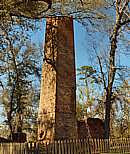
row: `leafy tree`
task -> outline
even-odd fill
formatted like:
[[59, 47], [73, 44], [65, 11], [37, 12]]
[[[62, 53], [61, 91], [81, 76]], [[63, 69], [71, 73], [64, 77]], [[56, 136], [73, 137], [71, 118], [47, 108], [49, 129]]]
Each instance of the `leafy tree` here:
[[[39, 84], [38, 78], [40, 79], [41, 64], [40, 59], [42, 63], [41, 55], [38, 48], [36, 50], [36, 45], [30, 45], [30, 37], [31, 33], [34, 29], [39, 28], [37, 22], [32, 20], [21, 17], [19, 15], [15, 16], [12, 13], [19, 9], [18, 4], [21, 1], [6, 0], [0, 2], [0, 44], [0, 84], [1, 102], [4, 109], [5, 113], [3, 113], [6, 118], [6, 124], [8, 124], [11, 133], [18, 131], [21, 131], [21, 128], [27, 130], [27, 125], [31, 129], [31, 124], [36, 123], [36, 118], [39, 96], [39, 89], [33, 85]], [[35, 84], [33, 80], [35, 76], [35, 80]], [[34, 120], [30, 120], [33, 118]]]
[[130, 123], [129, 118], [129, 106], [130, 102], [129, 97], [129, 86], [130, 88], [128, 81], [129, 80], [124, 80], [122, 85], [116, 89], [115, 94], [114, 92], [115, 106], [115, 117], [116, 129], [118, 132], [117, 136], [120, 137], [128, 137], [129, 135], [129, 121]]
[[[125, 51], [127, 55], [128, 54], [127, 49], [128, 51], [128, 42], [126, 38], [123, 36], [128, 36], [127, 34], [130, 20], [129, 17], [129, 1], [127, 0], [114, 0], [110, 1], [107, 1], [108, 6], [107, 4], [106, 11], [105, 9], [101, 9], [101, 11], [105, 13], [107, 18], [102, 19], [102, 24], [97, 22], [93, 22], [91, 25], [92, 25], [92, 32], [96, 32], [98, 33], [96, 34], [103, 36], [103, 39], [101, 40], [104, 44], [101, 43], [97, 37], [96, 37], [93, 42], [92, 37], [90, 41], [94, 50], [93, 54], [95, 57], [95, 50], [103, 50], [102, 55], [99, 55], [99, 52], [96, 52], [97, 59], [98, 61], [98, 65], [99, 65], [96, 70], [100, 72], [103, 85], [103, 95], [102, 106], [105, 106], [105, 121], [104, 119], [105, 125], [105, 138], [109, 138], [110, 134], [110, 120], [112, 108], [113, 100], [116, 88], [118, 84], [117, 83], [117, 77], [121, 78], [120, 77], [120, 74], [123, 67], [119, 67], [121, 66], [117, 65], [121, 63], [117, 62], [120, 49], [124, 49], [121, 52]], [[109, 41], [104, 38], [105, 34], [108, 38], [109, 36]], [[106, 44], [110, 47], [105, 46], [107, 41], [110, 44]], [[105, 48], [106, 52], [104, 52], [103, 47]], [[100, 43], [101, 45], [101, 48], [99, 48]], [[88, 26], [87, 24], [84, 26]], [[123, 80], [119, 82], [121, 83]], [[90, 25], [89, 28], [88, 30], [90, 29]], [[91, 34], [90, 36], [92, 36], [92, 33]], [[104, 42], [102, 41], [105, 40]], [[94, 65], [96, 64], [95, 62]]]
[[[113, 90], [115, 78], [116, 77], [117, 69], [115, 62], [116, 60], [116, 52], [118, 39], [121, 33], [124, 29], [128, 29], [129, 18], [128, 17], [129, 1], [127, 0], [109, 0], [111, 1], [106, 1], [107, 3], [107, 9], [105, 10], [101, 7], [105, 5], [98, 5], [102, 8], [98, 7], [101, 12], [95, 12], [97, 11], [97, 7], [93, 9], [84, 9], [84, 14], [81, 10], [81, 14], [77, 12], [77, 18], [82, 18], [82, 17], [87, 19], [85, 23], [83, 19], [81, 24], [85, 25], [89, 22], [97, 31], [97, 29], [101, 31], [104, 27], [103, 32], [106, 27], [108, 27], [107, 32], [111, 32], [111, 34], [109, 33], [110, 37], [110, 48], [109, 57], [107, 63], [108, 69], [108, 73], [107, 77], [102, 66], [102, 62], [100, 58], [98, 57], [97, 57], [99, 62], [100, 70], [102, 77], [103, 85], [105, 90], [104, 91], [104, 96], [106, 96], [104, 100], [105, 104], [105, 138], [108, 138], [110, 133], [110, 112], [112, 108], [112, 105], [114, 90]], [[36, 1], [22, 1], [6, 0], [0, 2], [0, 20], [2, 24], [0, 26], [0, 43], [2, 44], [2, 48], [0, 45], [1, 50], [4, 54], [7, 59], [9, 59], [8, 54], [8, 50], [9, 50], [13, 53], [14, 47], [12, 47], [12, 44], [16, 46], [16, 41], [19, 40], [21, 33], [23, 37], [23, 38], [27, 38], [27, 33], [23, 33], [23, 27], [27, 29], [34, 26], [32, 20], [26, 20], [26, 17], [35, 19], [39, 18], [43, 18], [44, 14], [42, 14], [44, 8], [38, 9], [36, 9], [40, 7], [40, 3], [36, 3]], [[111, 10], [113, 6], [116, 13], [116, 17], [115, 15], [116, 20], [113, 19], [114, 23], [112, 23], [112, 20], [107, 20], [109, 19], [107, 13], [112, 12]], [[101, 19], [98, 21], [102, 21], [102, 25], [97, 22], [95, 22], [95, 19]], [[3, 73], [6, 68], [2, 67], [1, 72]], [[18, 3], [22, 4], [20, 9]], [[75, 13], [73, 11], [71, 12], [70, 10], [70, 14], [71, 14]], [[18, 25], [20, 25], [17, 31], [16, 30]], [[40, 15], [38, 11], [38, 10], [41, 10]], [[1, 83], [1, 87], [3, 87], [3, 83]], [[106, 15], [103, 14], [106, 10]], [[17, 75], [12, 78], [16, 78]], [[92, 3], [94, 1], [91, 1], [91, 5]], [[109, 24], [109, 26], [105, 25]], [[55, 15], [57, 14], [52, 14]], [[108, 24], [103, 24], [106, 23]], [[11, 83], [13, 86], [12, 82]]]
[[[91, 25], [92, 25], [92, 32], [97, 32], [98, 34], [102, 34], [99, 32], [105, 33], [107, 34], [109, 38], [109, 47], [107, 48], [102, 44], [99, 41], [96, 37], [95, 39], [95, 43], [91, 38], [91, 45], [93, 41], [94, 54], [95, 54], [95, 50], [103, 50], [103, 52], [101, 56], [100, 57], [98, 52], [96, 52], [96, 54], [98, 62], [98, 66], [96, 70], [98, 70], [100, 74], [100, 78], [103, 84], [102, 91], [103, 92], [101, 102], [99, 99], [99, 103], [103, 109], [105, 105], [105, 121], [104, 119], [105, 127], [105, 138], [109, 138], [110, 134], [110, 120], [112, 117], [112, 113], [114, 113], [115, 109], [113, 111], [113, 108], [115, 100], [115, 94], [117, 91], [117, 87], [125, 80], [119, 80], [123, 67], [116, 65], [120, 63], [117, 62], [117, 56], [119, 53], [120, 48], [119, 43], [121, 43], [123, 47], [125, 44], [124, 51], [128, 54], [127, 50], [128, 42], [125, 38], [124, 40], [124, 35], [128, 36], [127, 35], [130, 20], [129, 17], [129, 1], [127, 0], [116, 0], [114, 1], [108, 1], [108, 3], [107, 10], [103, 9], [100, 9], [107, 14], [106, 19], [105, 17], [103, 21], [102, 19], [102, 24], [97, 22], [93, 22]], [[106, 48], [107, 52], [105, 53], [103, 49], [103, 47]], [[87, 27], [88, 25], [83, 23], [83, 25]], [[100, 45], [101, 44], [102, 46], [102, 48], [97, 47]], [[87, 32], [89, 33], [90, 25], [89, 27], [89, 28]], [[117, 85], [117, 79], [119, 83]], [[104, 110], [101, 111], [104, 113]], [[93, 34], [89, 35], [92, 36], [92, 35]], [[104, 33], [103, 38], [104, 39]], [[114, 19], [113, 17], [114, 14]], [[94, 65], [96, 64], [95, 62]], [[99, 109], [98, 107], [97, 110]], [[96, 45], [97, 42], [97, 46]]]
[[[81, 16], [90, 15], [89, 12], [90, 12], [105, 5], [105, 0], [98, 0], [92, 1], [94, 0], [84, 1], [80, 0], [72, 1], [64, 0], [60, 1], [44, 0], [6, 0], [0, 2], [0, 8], [1, 12], [0, 17], [4, 17], [6, 13], [6, 17], [8, 16], [9, 18], [14, 16], [27, 18], [32, 19], [41, 19], [47, 16], [51, 16], [64, 15], [64, 16], [69, 15], [74, 15], [74, 16], [79, 18]], [[59, 6], [59, 1], [62, 4], [60, 5]], [[97, 12], [97, 16], [98, 14], [101, 18], [101, 13], [100, 16]], [[96, 14], [95, 11], [94, 14]], [[67, 10], [66, 8], [67, 5]]]
[[[0, 65], [3, 71], [0, 72], [1, 85], [2, 89], [1, 96], [1, 103], [3, 104], [5, 116], [7, 117], [6, 123], [9, 125], [10, 133], [16, 132], [20, 132], [26, 128], [27, 130], [27, 125], [31, 125], [30, 126], [34, 123], [36, 123], [36, 117], [38, 104], [39, 96], [39, 89], [36, 87], [34, 87], [34, 82], [39, 85], [39, 81], [38, 78], [40, 79], [41, 66], [39, 62], [40, 58], [41, 55], [39, 54], [37, 49], [33, 46], [28, 45], [25, 49], [15, 46], [14, 45], [12, 49], [9, 49], [8, 53], [5, 54], [4, 52], [1, 54]], [[33, 82], [33, 80], [34, 76], [36, 78]], [[3, 82], [3, 78], [5, 79]]]
[[123, 27], [129, 23], [130, 19], [128, 17], [127, 10], [129, 1], [127, 0], [116, 0], [116, 18], [115, 25], [114, 25], [110, 39], [110, 44], [109, 59], [109, 63], [108, 80], [105, 89], [106, 89], [106, 93], [105, 106], [105, 138], [109, 138], [110, 132], [110, 114], [112, 102], [113, 86], [115, 78], [116, 70], [116, 66], [115, 62], [116, 56], [117, 43], [119, 34]]
[[[47, 11], [49, 8], [51, 4], [51, 0], [32, 0], [34, 1], [30, 0], [4, 0], [4, 1], [2, 0], [0, 3], [0, 11], [1, 9], [0, 15], [1, 19], [2, 17], [6, 18], [4, 17], [11, 18], [13, 16], [21, 17], [32, 18], [36, 18], [40, 16], [41, 16], [42, 13]], [[48, 5], [45, 4], [50, 4]], [[46, 3], [47, 2], [49, 3]]]
[[[104, 119], [104, 102], [105, 98], [104, 95], [103, 90], [101, 90], [103, 86], [102, 87], [103, 82], [100, 76], [99, 80], [101, 82], [96, 82], [96, 86], [94, 87], [91, 86], [95, 83], [89, 81], [93, 81], [93, 78], [90, 76], [87, 78], [89, 87], [89, 97], [90, 101], [88, 101], [87, 97], [88, 95], [86, 90], [84, 89], [87, 89], [85, 85], [85, 78], [84, 74], [85, 72], [85, 68], [88, 68], [88, 66], [83, 66], [78, 69], [78, 76], [79, 76], [78, 80], [77, 101], [77, 108], [76, 106], [77, 112], [77, 119], [80, 120], [90, 117], [98, 117], [102, 119]], [[112, 102], [110, 118], [110, 137], [129, 137], [129, 128], [130, 130], [129, 123], [129, 102], [130, 104], [129, 97], [129, 80], [125, 80], [127, 79], [125, 77], [123, 81], [121, 78], [122, 81], [120, 85], [113, 89]], [[98, 77], [101, 74], [97, 74], [95, 70], [94, 76], [95, 75], [97, 79]], [[100, 87], [100, 90], [98, 90], [98, 87]], [[120, 81], [119, 78], [118, 81]], [[90, 98], [93, 97], [93, 99]]]
[[77, 69], [78, 81], [78, 83], [77, 88], [78, 86], [77, 95], [78, 93], [77, 102], [77, 116], [80, 120], [80, 118], [89, 117], [93, 117], [97, 114], [99, 113], [95, 112], [99, 101], [99, 99], [101, 96], [101, 94], [97, 92], [98, 87], [100, 88], [102, 81], [99, 75], [95, 69], [91, 66], [81, 66], [81, 67]]

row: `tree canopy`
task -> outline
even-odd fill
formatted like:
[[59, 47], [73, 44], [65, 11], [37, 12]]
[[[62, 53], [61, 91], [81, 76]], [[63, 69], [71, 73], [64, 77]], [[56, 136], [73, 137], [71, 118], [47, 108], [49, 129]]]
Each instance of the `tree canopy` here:
[[[83, 116], [86, 109], [87, 108], [91, 109], [94, 103], [98, 103], [95, 108], [96, 112], [104, 119], [105, 125], [105, 137], [109, 139], [110, 133], [111, 118], [112, 119], [115, 111], [118, 112], [119, 106], [121, 107], [122, 115], [116, 122], [121, 126], [121, 133], [124, 134], [124, 125], [128, 124], [126, 119], [128, 118], [126, 112], [128, 113], [127, 109], [129, 105], [129, 99], [125, 96], [124, 91], [127, 93], [128, 82], [128, 78], [123, 76], [125, 71], [119, 65], [117, 58], [120, 50], [127, 51], [129, 41], [127, 39], [128, 35], [130, 18], [129, 17], [129, 1], [127, 0], [88, 0], [75, 0], [70, 2], [66, 0], [60, 1], [48, 1], [48, 2], [41, 0], [4, 0], [0, 2], [0, 52], [0, 79], [1, 101], [4, 107], [6, 118], [6, 122], [9, 126], [11, 131], [16, 130], [20, 125], [22, 128], [22, 120], [25, 120], [27, 115], [25, 106], [27, 105], [30, 111], [33, 102], [38, 103], [38, 96], [34, 98], [36, 89], [39, 96], [39, 91], [33, 86], [32, 77], [35, 73], [37, 77], [40, 76], [41, 66], [38, 61], [42, 61], [41, 59], [40, 50], [36, 48], [36, 45], [29, 44], [30, 38], [30, 33], [38, 28], [37, 23], [45, 17], [52, 16], [71, 16], [85, 27], [90, 35], [92, 37], [92, 33], [100, 35], [102, 34], [106, 34], [108, 38], [107, 45], [103, 51], [104, 45], [99, 42], [98, 37], [96, 37], [89, 39], [92, 45], [91, 52], [94, 56], [93, 60], [94, 64], [98, 63], [98, 65], [94, 67], [90, 66], [84, 66], [80, 68], [79, 67], [80, 77], [85, 84], [85, 95], [84, 95], [81, 87], [80, 92], [80, 97], [83, 94], [87, 99], [85, 106], [80, 102], [77, 110], [78, 112], [82, 111]], [[92, 92], [96, 86], [93, 89], [92, 84], [100, 85], [102, 95], [96, 95], [96, 97], [90, 97], [96, 93]], [[13, 128], [15, 121], [17, 123], [16, 128]], [[97, 116], [97, 114], [91, 114], [91, 116]], [[27, 114], [31, 116], [32, 111]], [[115, 118], [116, 119], [118, 114], [116, 113]], [[119, 43], [123, 44], [120, 47]], [[116, 81], [120, 82], [118, 85]], [[23, 116], [19, 115], [23, 113]]]

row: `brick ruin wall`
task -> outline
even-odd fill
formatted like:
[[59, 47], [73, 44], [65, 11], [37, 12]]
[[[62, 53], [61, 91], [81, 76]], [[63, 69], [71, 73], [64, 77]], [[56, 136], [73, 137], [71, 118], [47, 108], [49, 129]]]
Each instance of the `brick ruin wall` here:
[[73, 19], [70, 17], [58, 17], [54, 18], [47, 18], [46, 33], [45, 42], [44, 55], [45, 61], [43, 65], [42, 72], [41, 90], [39, 110], [38, 121], [38, 139], [41, 140], [68, 139], [66, 138], [76, 138], [77, 133], [76, 118], [76, 84], [75, 65], [74, 44]]
[[86, 121], [80, 121], [76, 122], [76, 84], [75, 65], [74, 44], [73, 19], [68, 17], [58, 17], [54, 18], [47, 18], [46, 33], [45, 41], [44, 56], [45, 63], [43, 64], [42, 73], [41, 89], [40, 100], [38, 120], [38, 140], [42, 140], [44, 141], [58, 139], [83, 138], [89, 137], [98, 138], [103, 138], [104, 129], [102, 120], [95, 118], [90, 118]]
[[105, 133], [104, 128], [104, 124], [103, 120], [102, 120], [98, 118], [87, 118], [89, 119], [78, 121], [77, 122], [77, 126], [78, 138], [89, 138], [87, 137], [94, 138], [99, 138], [103, 139], [104, 137], [104, 131]]

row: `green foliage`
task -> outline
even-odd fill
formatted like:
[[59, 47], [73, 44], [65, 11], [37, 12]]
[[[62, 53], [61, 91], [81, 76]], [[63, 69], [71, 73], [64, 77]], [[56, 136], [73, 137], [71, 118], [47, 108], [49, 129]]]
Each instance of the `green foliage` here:
[[9, 19], [14, 16], [23, 17], [33, 18], [37, 17], [42, 14], [42, 11], [47, 9], [48, 5], [43, 1], [38, 1], [22, 0], [5, 0], [0, 2], [0, 18], [7, 18]]
[[81, 66], [81, 67], [77, 69], [78, 74], [77, 72], [79, 78], [78, 79], [77, 100], [78, 98], [77, 105], [77, 115], [78, 119], [82, 119], [86, 117], [88, 118], [89, 117], [99, 116], [100, 115], [96, 111], [99, 105], [99, 98], [102, 99], [101, 93], [99, 92], [97, 92], [97, 90], [100, 86], [102, 82], [99, 75], [95, 69], [91, 66]]
[[31, 133], [36, 131], [36, 127], [34, 126], [36, 123], [37, 119], [37, 115], [39, 98], [39, 94], [40, 92], [38, 87], [35, 87], [36, 84], [39, 85], [39, 81], [41, 74], [40, 75], [41, 69], [41, 64], [39, 61], [41, 57], [41, 56], [38, 51], [40, 51], [34, 46], [28, 44], [28, 46], [24, 49], [17, 46], [12, 48], [5, 55], [4, 51], [1, 55], [0, 64], [1, 68], [5, 71], [0, 71], [0, 79], [2, 87], [1, 92], [1, 101], [3, 108], [3, 114], [6, 118], [5, 123], [8, 125], [11, 132], [16, 132], [20, 130], [27, 131], [25, 132], [30, 132], [31, 130]]
[[[91, 11], [99, 8], [102, 7], [106, 6], [106, 1], [104, 0], [83, 0], [85, 1], [77, 0], [72, 1], [64, 0], [59, 1], [55, 0], [54, 1], [50, 0], [33, 0], [35, 1], [29, 0], [3, 0], [5, 1], [1, 1], [0, 3], [1, 15], [5, 13], [10, 15], [11, 13], [17, 15], [23, 16], [23, 15], [30, 18], [34, 18], [43, 17], [47, 14], [48, 16], [51, 15], [57, 15], [60, 11], [60, 14], [65, 15], [69, 14], [70, 12], [73, 13], [75, 12], [73, 11], [77, 11], [78, 14], [80, 13], [78, 11], [82, 11], [82, 14], [86, 14]], [[58, 7], [62, 8], [61, 9], [59, 12]], [[59, 3], [61, 3], [61, 6], [59, 6]], [[48, 9], [51, 9], [51, 11], [48, 11]], [[104, 16], [100, 14], [100, 18], [102, 16]], [[67, 5], [67, 10], [66, 8]], [[48, 5], [49, 3], [49, 7]]]
[[92, 83], [94, 83], [101, 84], [99, 83], [103, 81], [101, 80], [99, 75], [95, 69], [91, 66], [81, 66], [81, 67], [77, 69], [77, 73], [78, 71], [77, 75], [80, 76], [79, 79], [80, 80], [85, 80], [83, 81], [87, 84], [88, 81]]
[[76, 116], [77, 120], [80, 120], [85, 119], [83, 118], [87, 116], [87, 111], [86, 104], [78, 102], [77, 101], [76, 108]]
[[[30, 44], [30, 35], [33, 30], [37, 28], [38, 22], [27, 19], [17, 16], [11, 16], [11, 12], [15, 12], [16, 9], [19, 9], [14, 5], [19, 1], [8, 0], [0, 2], [0, 23], [1, 21], [0, 28], [0, 68], [0, 105], [1, 103], [3, 108], [2, 117], [3, 115], [5, 120], [4, 124], [8, 125], [8, 131], [13, 132], [17, 132], [20, 126], [23, 131], [27, 132], [29, 128], [33, 131], [33, 124], [36, 123], [37, 111], [39, 99], [39, 91], [38, 87], [39, 83], [41, 68], [42, 59], [41, 58], [40, 49], [36, 48], [36, 45]], [[35, 129], [34, 131], [36, 131], [36, 127]]]
[[129, 88], [130, 86], [128, 80], [124, 80], [121, 86], [116, 89], [113, 95], [113, 102], [112, 109], [113, 107], [112, 114], [113, 115], [112, 120], [115, 122], [113, 123], [112, 121], [112, 127], [115, 128], [116, 131], [112, 130], [115, 132], [113, 134], [119, 137], [128, 137], [129, 135], [130, 124], [129, 126], [130, 121], [129, 119], [130, 113], [129, 109], [130, 107], [129, 92]]
[[[102, 83], [104, 83], [102, 81], [97, 83], [98, 82], [91, 82], [92, 79], [93, 81], [93, 75], [95, 74], [86, 73], [86, 68], [88, 72], [88, 68], [91, 68], [89, 67], [84, 67], [83, 65], [82, 69], [78, 69], [78, 77], [79, 75], [78, 81], [77, 100], [77, 108], [76, 106], [77, 112], [77, 119], [79, 120], [90, 117], [98, 117], [102, 119], [104, 119], [104, 113], [105, 115], [104, 108], [104, 104], [105, 98], [104, 91], [102, 90], [98, 90], [98, 86], [99, 87], [102, 89], [104, 87]], [[110, 122], [110, 127], [111, 131], [110, 136], [113, 137], [129, 137], [130, 124], [129, 119], [129, 114], [130, 116], [129, 109], [130, 102], [129, 97], [129, 80], [124, 80], [121, 82], [122, 81], [118, 79], [120, 82], [120, 86], [117, 86], [114, 90], [113, 88], [112, 100], [112, 104]], [[88, 77], [85, 78], [85, 74], [87, 74]], [[98, 74], [96, 74], [97, 79], [98, 78]], [[86, 84], [86, 79], [87, 81], [88, 84]], [[89, 98], [88, 95], [88, 91], [89, 93]], [[80, 77], [80, 76], [84, 76], [84, 77]], [[96, 73], [96, 71], [93, 72]], [[96, 86], [93, 85], [97, 84], [96, 85]]]

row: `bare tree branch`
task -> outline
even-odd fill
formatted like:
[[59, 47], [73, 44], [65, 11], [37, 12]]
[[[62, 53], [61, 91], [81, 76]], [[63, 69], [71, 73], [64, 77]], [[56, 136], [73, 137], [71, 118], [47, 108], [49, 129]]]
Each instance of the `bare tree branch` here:
[[99, 64], [102, 77], [104, 86], [104, 89], [107, 90], [106, 81], [105, 80], [105, 76], [103, 70], [102, 64], [99, 56], [97, 56]]

